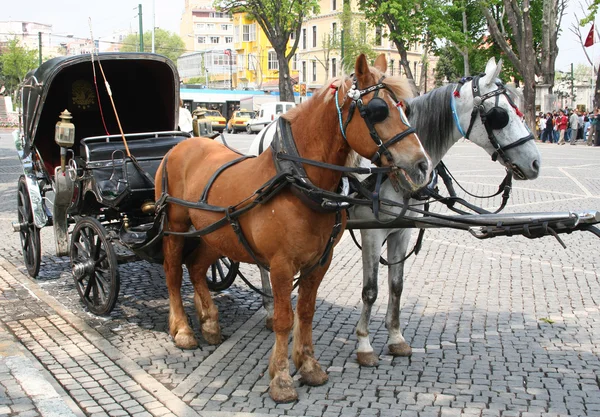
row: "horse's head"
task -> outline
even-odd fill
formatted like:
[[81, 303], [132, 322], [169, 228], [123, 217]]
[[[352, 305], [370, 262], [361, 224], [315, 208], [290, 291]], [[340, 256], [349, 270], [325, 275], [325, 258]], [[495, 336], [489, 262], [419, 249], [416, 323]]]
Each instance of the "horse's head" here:
[[379, 166], [387, 166], [392, 167], [391, 177], [397, 180], [402, 187], [408, 190], [414, 190], [423, 186], [429, 179], [432, 167], [430, 159], [416, 134], [409, 123], [399, 102], [407, 96], [407, 90], [398, 77], [386, 78], [384, 74], [387, 68], [385, 56], [381, 55], [376, 59], [374, 68], [369, 66], [364, 55], [360, 55], [356, 61], [354, 74], [345, 80], [340, 80], [330, 87], [334, 90], [340, 126], [343, 134], [350, 147], [356, 152]]
[[484, 149], [491, 155], [493, 160], [498, 159], [505, 167], [511, 171], [515, 179], [535, 179], [539, 175], [541, 156], [530, 131], [523, 120], [523, 116], [511, 97], [506, 87], [498, 78], [502, 67], [502, 59], [496, 64], [495, 59], [491, 57], [486, 66], [485, 73], [458, 85], [455, 91], [454, 96], [459, 122], [459, 129], [464, 136]]

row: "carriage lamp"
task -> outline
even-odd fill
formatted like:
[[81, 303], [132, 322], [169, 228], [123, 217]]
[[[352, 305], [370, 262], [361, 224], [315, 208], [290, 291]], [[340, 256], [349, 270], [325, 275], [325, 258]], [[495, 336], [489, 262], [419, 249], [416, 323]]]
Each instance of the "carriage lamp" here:
[[55, 130], [55, 141], [61, 148], [61, 167], [63, 174], [65, 171], [67, 148], [74, 146], [75, 132], [75, 128], [74, 124], [70, 122], [72, 115], [66, 108], [60, 115], [60, 120], [57, 122]]

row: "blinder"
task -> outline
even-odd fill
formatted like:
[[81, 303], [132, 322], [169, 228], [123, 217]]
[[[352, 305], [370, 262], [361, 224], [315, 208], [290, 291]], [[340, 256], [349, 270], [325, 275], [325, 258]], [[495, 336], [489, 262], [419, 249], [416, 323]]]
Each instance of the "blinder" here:
[[373, 124], [382, 123], [389, 115], [389, 108], [387, 103], [383, 99], [379, 97], [375, 97], [367, 104], [366, 109], [366, 114], [369, 120]]
[[493, 130], [500, 130], [504, 128], [508, 125], [509, 121], [509, 115], [506, 109], [496, 106], [495, 106], [483, 115], [486, 121], [486, 126]]

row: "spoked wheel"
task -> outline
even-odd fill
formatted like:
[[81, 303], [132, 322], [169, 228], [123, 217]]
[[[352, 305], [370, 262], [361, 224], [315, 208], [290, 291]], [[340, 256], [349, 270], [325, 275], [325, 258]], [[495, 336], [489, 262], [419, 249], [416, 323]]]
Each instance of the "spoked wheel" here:
[[211, 266], [207, 272], [207, 282], [209, 290], [214, 291], [222, 291], [230, 287], [233, 283], [237, 275], [239, 268], [239, 263], [231, 261], [229, 258], [223, 257], [218, 260], [213, 264]]
[[35, 226], [33, 218], [33, 212], [28, 193], [26, 180], [24, 176], [21, 176], [18, 184], [18, 193], [17, 202], [19, 230], [21, 244], [24, 262], [29, 275], [34, 278], [38, 275], [41, 259], [41, 250], [40, 229]]
[[89, 217], [84, 217], [77, 222], [72, 232], [70, 254], [72, 271], [77, 289], [82, 300], [91, 312], [97, 315], [106, 315], [110, 313], [116, 304], [120, 286], [117, 258], [111, 242], [108, 238], [106, 230], [97, 219]]

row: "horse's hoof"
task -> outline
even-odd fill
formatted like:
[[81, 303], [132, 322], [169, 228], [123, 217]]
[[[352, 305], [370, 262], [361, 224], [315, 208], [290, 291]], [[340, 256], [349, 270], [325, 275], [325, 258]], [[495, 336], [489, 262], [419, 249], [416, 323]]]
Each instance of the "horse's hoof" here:
[[221, 343], [222, 339], [220, 327], [218, 322], [208, 323], [209, 322], [202, 324], [202, 334], [207, 343], [211, 345], [215, 345]]
[[174, 338], [175, 344], [178, 347], [182, 349], [195, 349], [199, 346], [191, 330], [187, 329], [188, 330], [182, 330], [178, 331]]
[[322, 369], [316, 360], [313, 359], [311, 364], [307, 366], [306, 363], [301, 367], [300, 371], [299, 371], [301, 375], [300, 382], [307, 385], [312, 386], [320, 386], [324, 384], [328, 381], [328, 376], [326, 372], [322, 370]]
[[274, 402], [279, 403], [287, 403], [296, 401], [298, 398], [297, 392], [294, 387], [292, 378], [288, 375], [278, 375], [270, 382], [270, 386], [269, 393]]
[[369, 367], [374, 367], [378, 365], [378, 357], [373, 353], [375, 352], [358, 352], [357, 355], [357, 359], [358, 363], [362, 366]]
[[409, 357], [412, 355], [412, 349], [409, 344], [405, 342], [401, 342], [401, 343], [394, 344], [390, 344], [388, 347], [389, 351], [392, 356]]
[[273, 319], [272, 317], [268, 317], [266, 320], [266, 328], [269, 330], [273, 331]]

